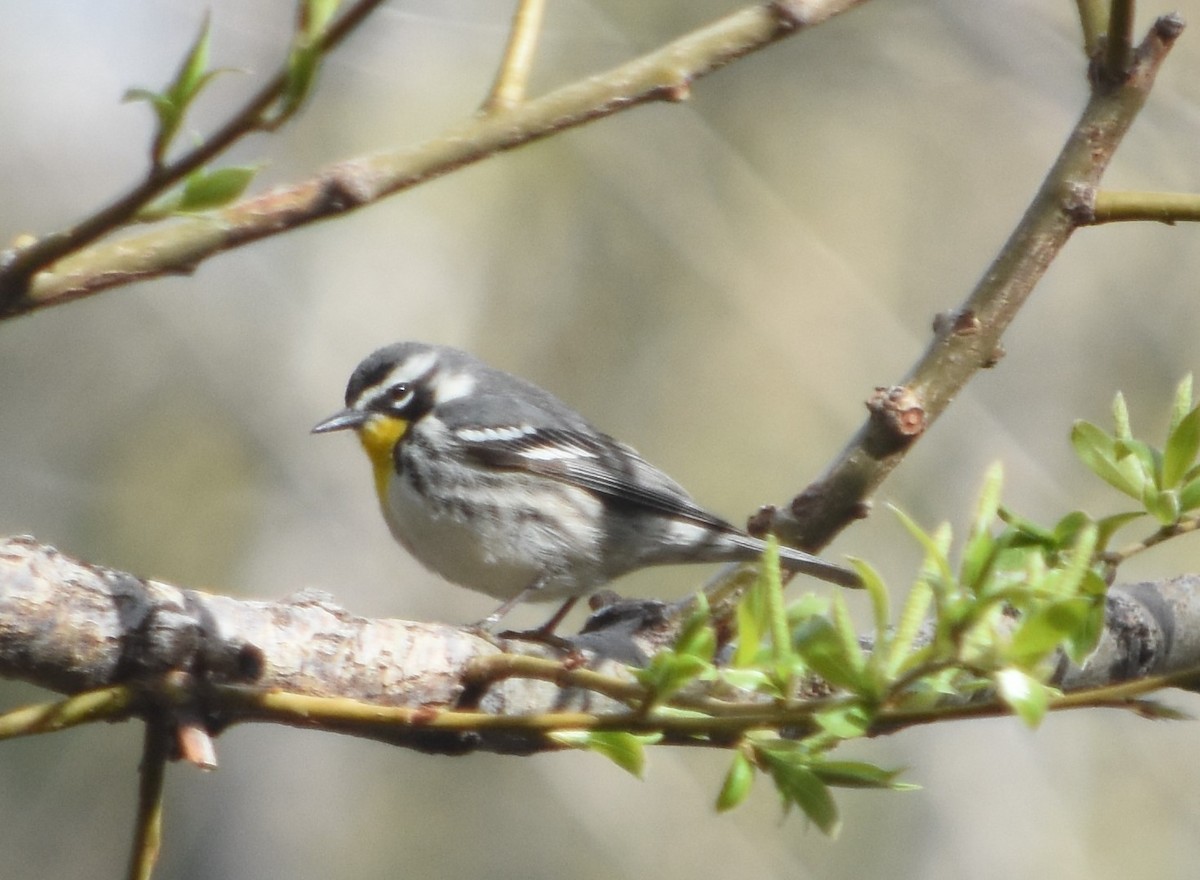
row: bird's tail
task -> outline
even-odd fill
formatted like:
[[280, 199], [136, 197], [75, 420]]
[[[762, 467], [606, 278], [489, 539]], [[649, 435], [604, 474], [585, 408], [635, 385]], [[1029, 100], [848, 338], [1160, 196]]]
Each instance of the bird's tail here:
[[[781, 567], [786, 570], [811, 576], [827, 582], [850, 588], [860, 589], [864, 586], [858, 574], [847, 568], [798, 549], [780, 545], [779, 554]], [[739, 535], [738, 545], [752, 551], [757, 555], [761, 555], [766, 545], [762, 540], [746, 535]]]

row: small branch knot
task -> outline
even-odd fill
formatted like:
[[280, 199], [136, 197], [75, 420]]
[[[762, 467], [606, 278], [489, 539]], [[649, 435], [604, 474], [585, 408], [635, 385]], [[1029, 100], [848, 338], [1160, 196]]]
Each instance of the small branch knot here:
[[927, 426], [927, 413], [918, 394], [906, 386], [877, 387], [874, 394], [865, 402], [874, 422], [883, 427], [896, 438], [911, 440], [921, 435]]

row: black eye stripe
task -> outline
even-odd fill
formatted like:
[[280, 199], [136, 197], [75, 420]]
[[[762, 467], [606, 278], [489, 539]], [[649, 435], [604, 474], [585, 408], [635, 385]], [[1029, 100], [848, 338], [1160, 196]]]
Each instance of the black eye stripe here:
[[433, 398], [432, 391], [427, 381], [428, 374], [413, 382], [397, 382], [378, 391], [366, 406], [369, 410], [414, 421], [425, 415], [433, 407]]

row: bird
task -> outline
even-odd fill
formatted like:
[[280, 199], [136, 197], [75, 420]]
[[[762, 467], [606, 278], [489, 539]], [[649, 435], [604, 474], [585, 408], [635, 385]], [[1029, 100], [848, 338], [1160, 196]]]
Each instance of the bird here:
[[[627, 573], [650, 566], [718, 562], [753, 562], [763, 553], [765, 543], [698, 505], [684, 488], [626, 444], [597, 429], [574, 409], [536, 384], [487, 365], [469, 353], [444, 345], [405, 340], [374, 351], [355, 367], [345, 390], [345, 407], [311, 429], [316, 434], [354, 430], [371, 463], [377, 497], [391, 534], [418, 562], [444, 579], [501, 600], [499, 607], [476, 625], [487, 632], [518, 604], [528, 601], [566, 600], [538, 632], [550, 635], [577, 601]], [[862, 586], [857, 573], [793, 547], [779, 547], [781, 567], [844, 586]]]

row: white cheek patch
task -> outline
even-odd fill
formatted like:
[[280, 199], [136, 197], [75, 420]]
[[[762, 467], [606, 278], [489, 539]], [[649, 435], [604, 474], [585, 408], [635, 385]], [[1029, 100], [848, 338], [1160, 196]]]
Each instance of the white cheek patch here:
[[505, 442], [518, 440], [537, 432], [534, 428], [527, 426], [497, 426], [495, 427], [485, 427], [465, 428], [455, 431], [458, 437], [467, 442]]
[[476, 386], [476, 381], [474, 377], [465, 373], [448, 373], [437, 376], [434, 389], [434, 401], [436, 405], [444, 404], [450, 401], [465, 397], [472, 393]]

